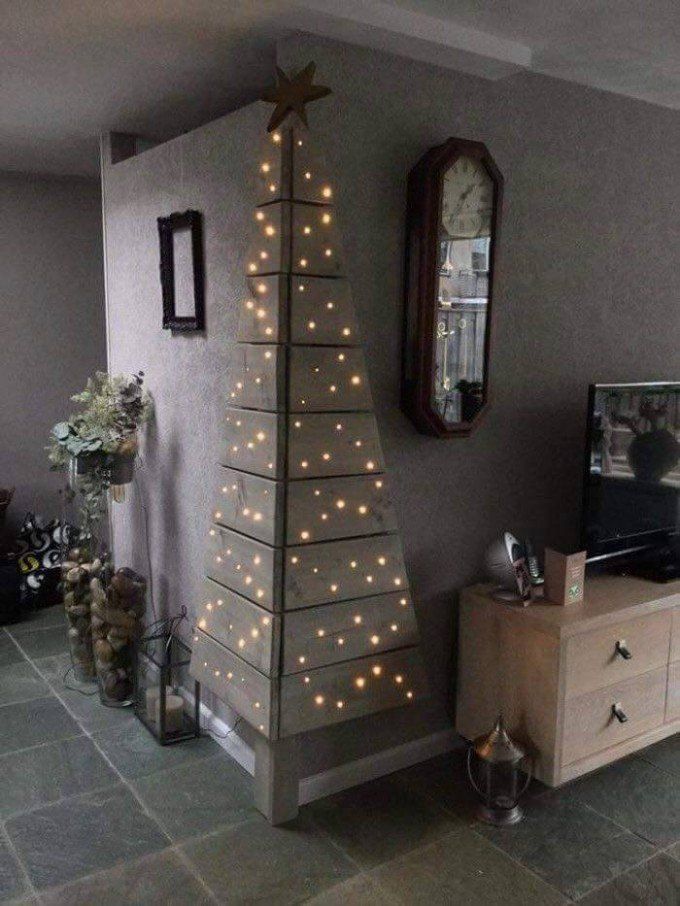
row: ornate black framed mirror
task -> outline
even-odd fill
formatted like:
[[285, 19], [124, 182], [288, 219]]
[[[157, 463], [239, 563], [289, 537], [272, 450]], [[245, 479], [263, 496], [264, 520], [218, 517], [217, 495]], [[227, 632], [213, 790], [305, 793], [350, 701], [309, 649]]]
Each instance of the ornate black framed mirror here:
[[[202, 216], [199, 211], [188, 210], [182, 213], [173, 213], [167, 217], [157, 218], [160, 246], [160, 274], [163, 308], [163, 329], [170, 329], [174, 334], [205, 330], [205, 285]], [[186, 254], [181, 262], [186, 273], [176, 274], [175, 240], [183, 236], [188, 240]], [[182, 302], [188, 303], [188, 310], [183, 313], [179, 309]], [[179, 295], [184, 298], [177, 299], [178, 285], [182, 290]]]
[[402, 406], [420, 432], [442, 437], [467, 435], [476, 427], [488, 403], [490, 338], [494, 270], [499, 233], [503, 178], [484, 144], [453, 138], [427, 152], [409, 174], [407, 217], [405, 317]]

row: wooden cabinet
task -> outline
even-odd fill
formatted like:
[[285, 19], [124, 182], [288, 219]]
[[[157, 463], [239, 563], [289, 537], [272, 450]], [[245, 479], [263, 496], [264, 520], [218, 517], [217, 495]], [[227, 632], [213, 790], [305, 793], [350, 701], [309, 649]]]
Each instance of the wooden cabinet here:
[[492, 598], [490, 586], [475, 586], [462, 592], [459, 631], [459, 669], [456, 725], [462, 736], [471, 739], [488, 730], [502, 711], [510, 730], [533, 754], [536, 777], [553, 787], [680, 731], [680, 582], [663, 585], [628, 577], [597, 576], [588, 578], [584, 602], [566, 607], [539, 602], [523, 608], [501, 603]]

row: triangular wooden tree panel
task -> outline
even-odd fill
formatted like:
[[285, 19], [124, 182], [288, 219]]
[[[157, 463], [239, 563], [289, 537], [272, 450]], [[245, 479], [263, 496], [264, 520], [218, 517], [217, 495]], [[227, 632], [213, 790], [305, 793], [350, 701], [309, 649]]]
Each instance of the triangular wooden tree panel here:
[[247, 287], [231, 369], [207, 555], [205, 594], [199, 609], [192, 659], [192, 674], [271, 741], [410, 702], [424, 695], [426, 687], [418, 645], [418, 634], [372, 401], [333, 205], [333, 184], [305, 129], [290, 125], [270, 135], [257, 164], [260, 180], [247, 268]]

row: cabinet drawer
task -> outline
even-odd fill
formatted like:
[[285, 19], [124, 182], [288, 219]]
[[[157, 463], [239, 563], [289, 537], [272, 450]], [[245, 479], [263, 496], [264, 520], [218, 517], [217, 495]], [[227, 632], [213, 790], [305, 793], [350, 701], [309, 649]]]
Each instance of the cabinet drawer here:
[[[671, 617], [670, 611], [662, 611], [639, 618], [621, 622], [570, 638], [567, 645], [566, 660], [566, 695], [567, 699], [617, 683], [628, 678], [643, 674], [668, 663]], [[617, 649], [617, 642], [629, 652], [631, 656], [628, 660]]]
[[[667, 665], [655, 670], [575, 698], [567, 702], [565, 708], [562, 753], [562, 764], [566, 765], [630, 739], [662, 723], [664, 718], [667, 676]], [[614, 705], [618, 705], [628, 718], [623, 724], [617, 719], [612, 710]]]
[[669, 664], [666, 710], [666, 721], [680, 720], [680, 660]]

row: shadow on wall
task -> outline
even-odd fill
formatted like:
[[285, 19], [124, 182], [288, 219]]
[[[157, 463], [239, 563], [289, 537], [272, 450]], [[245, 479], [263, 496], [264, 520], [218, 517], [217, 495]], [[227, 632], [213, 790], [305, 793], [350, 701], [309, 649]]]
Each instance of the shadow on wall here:
[[[154, 535], [152, 528], [155, 520], [160, 520], [160, 509], [168, 525], [178, 525], [175, 500], [176, 484], [172, 477], [177, 474], [177, 462], [179, 458], [179, 446], [177, 441], [160, 441], [156, 421], [152, 418], [147, 425], [144, 434], [142, 463], [137, 472], [135, 483], [135, 498], [128, 514], [127, 525], [120, 529], [130, 538], [139, 539], [143, 549], [129, 551], [128, 555], [135, 568], [148, 578], [149, 584], [149, 599], [147, 609], [147, 622], [167, 618], [177, 610], [169, 600], [169, 582], [166, 572], [160, 567], [177, 554], [175, 537], [170, 537], [167, 532], [162, 535], [162, 546], [152, 549], [150, 540]], [[160, 481], [160, 489], [151, 496], [147, 477], [153, 475]]]

